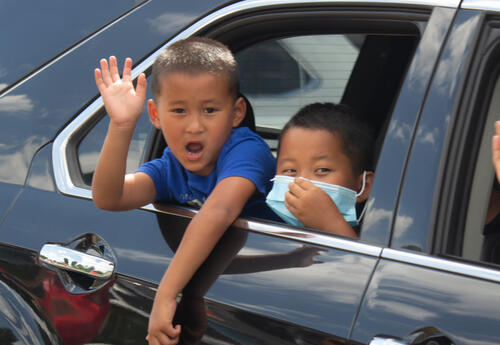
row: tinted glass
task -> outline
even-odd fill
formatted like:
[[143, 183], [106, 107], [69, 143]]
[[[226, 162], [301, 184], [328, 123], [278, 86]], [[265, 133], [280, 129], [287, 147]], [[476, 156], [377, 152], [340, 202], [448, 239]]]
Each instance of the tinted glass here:
[[269, 127], [281, 129], [286, 121], [302, 106], [314, 102], [340, 102], [358, 56], [360, 47], [364, 41], [365, 35], [340, 35], [322, 35], [300, 36], [265, 42], [252, 46], [238, 53], [236, 57], [240, 67], [241, 79], [241, 90], [249, 99], [253, 107], [257, 126]]

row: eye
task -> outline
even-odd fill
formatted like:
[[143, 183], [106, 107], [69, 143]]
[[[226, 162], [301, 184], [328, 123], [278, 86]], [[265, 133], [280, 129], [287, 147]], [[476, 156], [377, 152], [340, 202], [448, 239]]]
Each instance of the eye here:
[[181, 108], [175, 108], [170, 110], [172, 111], [170, 112], [177, 114], [183, 114], [185, 113], [185, 109]]
[[281, 172], [282, 175], [291, 176], [295, 176], [297, 173], [296, 169], [288, 168], [290, 169], [282, 169]]
[[324, 175], [329, 173], [330, 171], [331, 173], [331, 169], [327, 168], [317, 168], [316, 170], [315, 168], [315, 173], [319, 175]]
[[207, 107], [209, 108], [205, 108], [204, 111], [207, 114], [212, 114], [216, 112], [217, 110], [216, 108], [212, 107]]

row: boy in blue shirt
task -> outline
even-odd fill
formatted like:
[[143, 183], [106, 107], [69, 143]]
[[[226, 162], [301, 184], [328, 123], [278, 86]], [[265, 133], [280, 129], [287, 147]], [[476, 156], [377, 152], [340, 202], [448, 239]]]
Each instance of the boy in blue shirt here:
[[131, 78], [132, 60], [127, 58], [124, 64], [123, 77], [119, 76], [116, 58], [110, 56], [109, 63], [103, 58], [100, 62], [100, 69], [95, 69], [95, 80], [110, 118], [110, 124], [94, 175], [92, 184], [93, 200], [99, 208], [116, 211], [133, 209], [153, 202], [176, 201], [201, 207], [187, 228], [181, 243], [158, 288], [150, 317], [147, 338], [150, 344], [173, 344], [177, 342], [181, 329], [172, 323], [176, 308], [176, 297], [206, 258], [225, 231], [240, 214], [246, 205], [254, 203], [268, 192], [271, 186], [270, 182], [275, 170], [275, 161], [266, 143], [248, 128], [236, 128], [247, 113], [244, 98], [238, 97], [239, 81], [236, 61], [227, 47], [215, 41], [202, 38], [191, 38], [174, 43], [159, 54], [153, 66], [151, 81], [154, 100], [148, 100], [148, 114], [153, 125], [162, 131], [168, 146], [161, 158], [144, 164], [133, 174], [125, 174], [127, 152], [135, 126], [144, 105], [146, 93], [146, 77], [140, 74], [135, 90]]

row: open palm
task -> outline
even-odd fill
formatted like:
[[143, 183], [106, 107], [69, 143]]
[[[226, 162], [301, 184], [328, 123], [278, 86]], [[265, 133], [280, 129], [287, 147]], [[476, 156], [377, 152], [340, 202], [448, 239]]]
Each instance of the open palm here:
[[132, 60], [128, 58], [124, 61], [123, 78], [120, 78], [116, 58], [112, 55], [109, 59], [109, 66], [106, 59], [101, 59], [100, 62], [101, 69], [95, 69], [95, 79], [96, 83], [104, 102], [106, 110], [111, 119], [115, 124], [122, 125], [129, 125], [134, 126], [142, 111], [145, 102], [147, 82], [144, 73], [138, 77], [136, 90], [134, 87], [131, 76]]

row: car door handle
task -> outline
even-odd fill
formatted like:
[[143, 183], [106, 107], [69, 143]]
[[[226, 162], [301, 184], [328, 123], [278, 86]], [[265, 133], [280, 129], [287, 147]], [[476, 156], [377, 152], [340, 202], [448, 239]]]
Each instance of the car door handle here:
[[45, 244], [42, 248], [39, 255], [39, 260], [48, 265], [61, 269], [76, 272], [93, 278], [102, 279], [109, 279], [114, 272], [115, 264], [109, 260], [105, 259], [56, 244]]
[[371, 341], [370, 340], [369, 345], [407, 345], [409, 344], [399, 339], [392, 338], [388, 337], [376, 336], [377, 337], [373, 337]]

